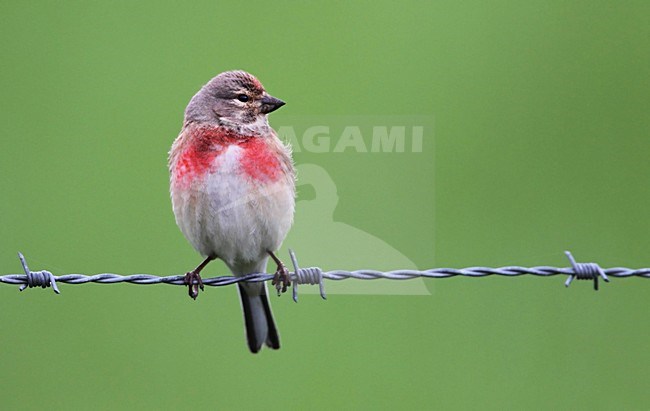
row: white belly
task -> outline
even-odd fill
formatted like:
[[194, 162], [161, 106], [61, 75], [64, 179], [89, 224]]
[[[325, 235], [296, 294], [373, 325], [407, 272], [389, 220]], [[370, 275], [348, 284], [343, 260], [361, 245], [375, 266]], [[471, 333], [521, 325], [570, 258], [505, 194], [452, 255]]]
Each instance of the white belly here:
[[291, 226], [294, 210], [294, 192], [292, 180], [282, 178], [274, 182], [259, 182], [252, 180], [243, 174], [238, 164], [241, 148], [232, 145], [221, 155], [218, 171], [206, 174], [201, 181], [195, 181], [186, 189], [172, 190], [172, 201], [177, 223], [184, 235], [201, 255], [220, 257], [229, 267], [262, 260], [267, 256], [267, 251], [277, 251]]

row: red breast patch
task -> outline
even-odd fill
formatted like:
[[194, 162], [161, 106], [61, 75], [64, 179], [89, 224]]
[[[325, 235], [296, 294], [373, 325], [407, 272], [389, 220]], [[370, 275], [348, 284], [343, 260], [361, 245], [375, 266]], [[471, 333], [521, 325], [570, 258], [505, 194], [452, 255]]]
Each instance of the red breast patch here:
[[189, 184], [196, 179], [203, 177], [206, 173], [219, 171], [219, 157], [230, 145], [236, 145], [243, 149], [241, 156], [241, 171], [253, 180], [274, 181], [281, 177], [281, 165], [276, 152], [268, 146], [264, 138], [253, 136], [240, 135], [233, 131], [222, 127], [197, 127], [188, 129], [184, 132], [189, 134], [173, 170], [175, 180], [184, 184]]
[[250, 177], [255, 180], [270, 181], [275, 181], [279, 179], [282, 171], [280, 162], [278, 158], [278, 154], [272, 150], [263, 138], [252, 138], [239, 144], [244, 150], [242, 159], [242, 167], [244, 172]]

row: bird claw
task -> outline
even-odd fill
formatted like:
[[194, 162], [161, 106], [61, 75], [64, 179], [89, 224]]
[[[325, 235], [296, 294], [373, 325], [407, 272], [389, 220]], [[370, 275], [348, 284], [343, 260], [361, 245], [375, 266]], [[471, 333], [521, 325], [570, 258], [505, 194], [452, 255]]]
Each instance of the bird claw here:
[[186, 273], [184, 278], [184, 282], [188, 287], [188, 293], [191, 298], [195, 300], [198, 296], [199, 292], [199, 288], [202, 292], [204, 290], [204, 286], [200, 274], [194, 271]]
[[277, 291], [277, 295], [279, 296], [283, 293], [287, 291], [288, 286], [290, 286], [290, 279], [289, 272], [285, 265], [281, 262], [279, 262], [274, 277], [272, 281], [272, 285], [274, 285]]

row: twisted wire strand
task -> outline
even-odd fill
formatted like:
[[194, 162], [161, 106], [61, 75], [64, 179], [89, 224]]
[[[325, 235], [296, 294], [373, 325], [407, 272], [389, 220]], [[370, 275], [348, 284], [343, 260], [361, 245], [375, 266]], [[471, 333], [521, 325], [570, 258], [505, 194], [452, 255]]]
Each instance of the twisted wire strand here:
[[[299, 268], [293, 251], [289, 250], [294, 267], [294, 271], [290, 273], [294, 293], [293, 297], [296, 302], [298, 284], [319, 284], [322, 298], [326, 298], [324, 288], [323, 279], [338, 281], [352, 278], [362, 280], [388, 279], [393, 280], [406, 280], [418, 278], [432, 278], [437, 279], [461, 276], [474, 278], [478, 277], [499, 276], [513, 277], [527, 275], [546, 277], [561, 275], [570, 276], [564, 284], [568, 287], [574, 279], [581, 280], [592, 280], [597, 291], [599, 278], [609, 282], [609, 277], [624, 278], [634, 277], [650, 278], [650, 268], [633, 269], [621, 267], [603, 269], [594, 263], [577, 263], [569, 251], [565, 252], [571, 263], [571, 267], [564, 268], [547, 266], [528, 267], [514, 266], [507, 266], [495, 268], [478, 266], [459, 269], [449, 268], [440, 268], [424, 270], [395, 270], [385, 272], [365, 269], [352, 271], [338, 270], [323, 272], [319, 267]], [[18, 254], [26, 274], [10, 274], [0, 276], [0, 283], [16, 285], [21, 285], [20, 290], [27, 288], [52, 286], [53, 290], [58, 293], [57, 283], [74, 284], [96, 283], [103, 284], [125, 283], [143, 285], [159, 284], [186, 285], [183, 275], [167, 276], [163, 277], [147, 274], [122, 275], [107, 273], [93, 275], [69, 274], [54, 276], [48, 271], [30, 271], [23, 255]], [[226, 286], [241, 282], [261, 282], [273, 279], [274, 275], [263, 273], [258, 273], [240, 277], [224, 276], [202, 279], [204, 286]]]

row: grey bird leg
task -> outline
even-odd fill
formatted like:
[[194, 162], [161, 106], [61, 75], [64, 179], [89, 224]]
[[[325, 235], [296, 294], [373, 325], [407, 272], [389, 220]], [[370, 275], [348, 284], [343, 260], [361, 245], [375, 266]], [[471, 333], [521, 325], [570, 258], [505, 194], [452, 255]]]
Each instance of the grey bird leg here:
[[216, 256], [208, 256], [202, 263], [193, 270], [185, 274], [184, 281], [185, 284], [188, 285], [188, 293], [190, 297], [196, 300], [199, 292], [199, 287], [202, 292], [204, 288], [200, 274], [207, 264], [216, 258]]
[[289, 273], [285, 265], [277, 258], [273, 252], [267, 250], [267, 252], [275, 262], [277, 265], [277, 269], [275, 273], [271, 284], [275, 286], [278, 296], [282, 293], [286, 292], [289, 285], [290, 287], [290, 278]]

